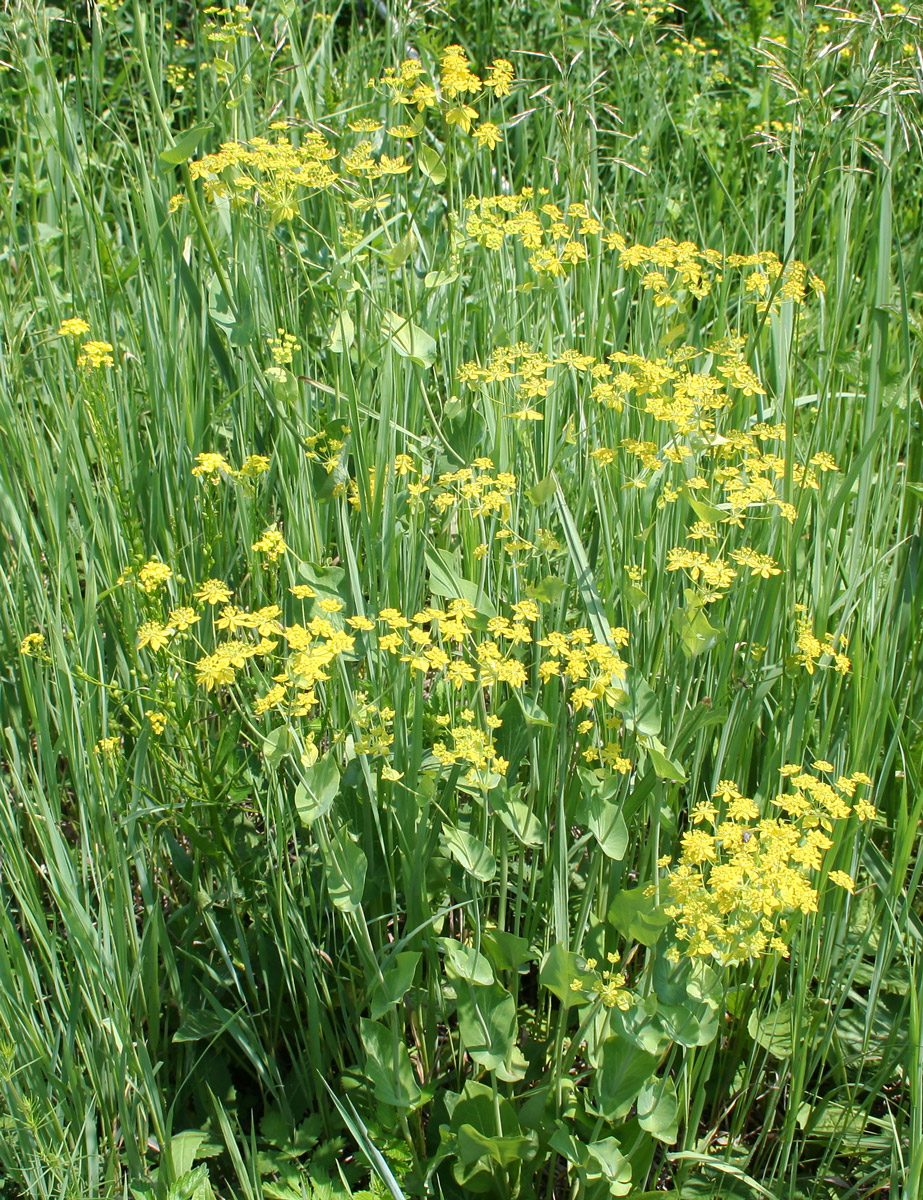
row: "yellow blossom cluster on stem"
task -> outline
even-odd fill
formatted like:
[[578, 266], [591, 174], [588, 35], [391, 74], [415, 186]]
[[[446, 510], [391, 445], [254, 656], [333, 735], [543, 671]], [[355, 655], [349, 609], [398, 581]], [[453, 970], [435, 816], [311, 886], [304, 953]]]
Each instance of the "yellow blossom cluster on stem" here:
[[[669, 868], [661, 881], [669, 897], [665, 912], [675, 921], [676, 936], [688, 957], [711, 957], [723, 965], [739, 963], [775, 952], [786, 958], [792, 918], [816, 912], [819, 900], [814, 878], [825, 869], [827, 852], [836, 845], [830, 835], [837, 824], [853, 817], [862, 822], [877, 818], [875, 807], [865, 797], [856, 798], [857, 788], [872, 784], [864, 772], [839, 777], [832, 784], [818, 776], [833, 770], [832, 764], [817, 761], [812, 772], [790, 763], [781, 769], [787, 787], [770, 801], [782, 815], [763, 815], [757, 802], [743, 795], [732, 779], [718, 782], [712, 800], [696, 803], [691, 814], [691, 827], [682, 835], [680, 859], [672, 866], [668, 858], [659, 865]], [[855, 882], [845, 871], [829, 871], [829, 881], [852, 892]], [[681, 951], [675, 947], [670, 957], [678, 960]]]
[[[155, 656], [166, 652], [207, 692], [247, 681], [258, 689], [251, 706], [255, 718], [277, 712], [288, 720], [302, 717], [324, 720], [342, 667], [349, 662], [351, 677], [408, 692], [401, 680], [423, 677], [424, 690], [437, 708], [436, 722], [448, 732], [429, 747], [434, 766], [461, 766], [470, 782], [484, 787], [486, 778], [503, 774], [508, 766], [497, 754], [492, 732], [501, 722], [492, 712], [510, 694], [531, 689], [538, 699], [546, 689], [566, 705], [582, 735], [592, 734], [592, 744], [583, 754], [605, 773], [627, 773], [633, 764], [608, 731], [620, 729], [627, 696], [622, 687], [628, 665], [617, 652], [628, 640], [627, 629], [612, 626], [603, 642], [584, 626], [538, 632], [542, 606], [532, 598], [513, 602], [504, 614], [486, 615], [461, 596], [406, 614], [393, 607], [383, 607], [376, 616], [358, 612], [348, 615], [344, 600], [300, 583], [287, 589], [311, 614], [287, 623], [281, 604], [269, 603], [251, 609], [232, 602], [232, 590], [220, 580], [209, 579], [194, 590], [191, 602], [173, 608], [163, 619], [142, 621], [137, 631], [138, 649]], [[394, 714], [384, 690], [371, 703], [365, 696], [352, 706], [356, 753], [386, 757]], [[261, 664], [250, 678], [250, 662]], [[194, 646], [199, 656], [187, 657]]]
[[494, 122], [482, 119], [480, 110], [474, 107], [475, 103], [482, 104], [490, 98], [501, 99], [510, 94], [515, 75], [512, 64], [502, 57], [492, 61], [483, 78], [475, 73], [464, 49], [458, 45], [450, 45], [441, 52], [438, 72], [430, 73], [419, 59], [407, 58], [398, 68], [388, 68], [380, 78], [369, 80], [369, 86], [384, 94], [390, 103], [402, 106], [408, 115], [417, 114], [411, 123], [389, 127], [388, 133], [396, 137], [413, 138], [423, 131], [425, 114], [430, 110], [439, 113], [447, 126], [457, 128], [465, 134], [471, 134], [477, 144], [493, 149], [502, 138], [501, 130]]
[[537, 275], [563, 276], [578, 265], [614, 252], [619, 267], [634, 273], [642, 290], [650, 294], [656, 307], [679, 306], [687, 296], [703, 299], [729, 273], [738, 272], [743, 280], [745, 295], [760, 313], [768, 308], [777, 312], [783, 300], [803, 304], [809, 292], [824, 292], [824, 282], [801, 261], [793, 260], [784, 265], [774, 252], [768, 250], [748, 255], [732, 254], [665, 237], [652, 244], [633, 243], [618, 229], [607, 226], [585, 201], [575, 201], [563, 207], [545, 198], [549, 190], [526, 187], [518, 193], [468, 198], [465, 231], [470, 240], [493, 252], [500, 249], [508, 239], [529, 253], [528, 264]]

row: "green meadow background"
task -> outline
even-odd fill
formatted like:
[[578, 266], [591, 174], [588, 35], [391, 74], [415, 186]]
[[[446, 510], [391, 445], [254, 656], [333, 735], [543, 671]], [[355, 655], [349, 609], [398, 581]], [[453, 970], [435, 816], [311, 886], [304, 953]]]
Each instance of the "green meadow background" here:
[[0, 533], [0, 1194], [6, 1200], [338, 1200], [346, 1196], [724, 1200], [920, 1197], [923, 1172], [923, 922], [920, 903], [923, 577], [920, 373], [923, 228], [923, 8], [689, 1], [689, 5], [461, 0], [206, 6], [180, 0], [6, 0], [0, 8]]

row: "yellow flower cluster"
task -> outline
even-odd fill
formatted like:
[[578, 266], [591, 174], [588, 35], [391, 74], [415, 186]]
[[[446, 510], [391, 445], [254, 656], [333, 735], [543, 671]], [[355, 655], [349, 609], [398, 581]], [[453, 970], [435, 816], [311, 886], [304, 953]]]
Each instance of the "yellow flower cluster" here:
[[286, 552], [290, 549], [285, 542], [282, 533], [274, 528], [268, 528], [256, 542], [252, 544], [251, 549], [263, 555], [266, 561], [274, 563]]
[[416, 111], [419, 117], [411, 124], [388, 128], [389, 135], [403, 137], [414, 137], [423, 130], [423, 114], [430, 109], [440, 112], [447, 125], [456, 127], [466, 134], [470, 132], [477, 143], [492, 149], [502, 137], [499, 127], [494, 122], [482, 121], [472, 129], [472, 124], [480, 119], [479, 111], [468, 102], [491, 95], [497, 99], [509, 96], [515, 75], [512, 65], [507, 59], [495, 59], [483, 79], [472, 71], [470, 62], [462, 46], [450, 45], [441, 52], [439, 73], [433, 77], [418, 59], [407, 59], [397, 68], [388, 68], [380, 78], [369, 80], [369, 86], [383, 92], [391, 103]]
[[20, 643], [19, 652], [26, 657], [45, 658], [45, 638], [43, 634], [39, 632], [33, 632], [26, 635]]
[[75, 317], [71, 317], [62, 321], [57, 332], [59, 336], [65, 336], [78, 337], [89, 332], [91, 327], [83, 318]]
[[[470, 783], [486, 787], [486, 777], [504, 773], [508, 766], [497, 755], [492, 732], [501, 722], [482, 705], [500, 702], [501, 692], [554, 687], [573, 713], [581, 735], [593, 733], [593, 744], [582, 753], [604, 771], [627, 773], [632, 764], [607, 731], [619, 729], [626, 696], [622, 688], [627, 665], [616, 651], [628, 641], [627, 629], [612, 626], [604, 642], [584, 627], [538, 632], [541, 610], [537, 601], [526, 598], [510, 605], [506, 614], [487, 615], [459, 596], [406, 615], [396, 608], [384, 607], [377, 616], [345, 615], [345, 602], [308, 584], [295, 584], [287, 590], [310, 607], [304, 620], [286, 623], [278, 603], [250, 609], [231, 603], [232, 592], [221, 580], [209, 579], [192, 594], [200, 607], [176, 606], [163, 620], [145, 620], [137, 630], [137, 647], [155, 654], [172, 647], [176, 638], [201, 623], [203, 605], [214, 610], [209, 624], [215, 635], [210, 646], [193, 637], [201, 655], [188, 665], [197, 685], [208, 691], [235, 683], [250, 659], [268, 660], [258, 673], [258, 680], [270, 674], [273, 685], [254, 696], [253, 711], [257, 717], [278, 709], [287, 719], [316, 715], [325, 708], [336, 665], [356, 661], [352, 676], [396, 682], [402, 673], [422, 677], [437, 723], [448, 733], [429, 748], [435, 766], [464, 765]], [[352, 713], [355, 752], [384, 759], [389, 751], [394, 714], [381, 690], [374, 704], [360, 691]], [[475, 473], [474, 467], [461, 478], [441, 481], [462, 492]], [[504, 484], [501, 473], [490, 477], [491, 490]], [[596, 731], [597, 705], [605, 717]], [[483, 503], [484, 495], [471, 495], [471, 503]], [[475, 721], [474, 710], [482, 711], [482, 720]]]
[[138, 585], [146, 593], [153, 594], [161, 590], [173, 575], [172, 569], [168, 565], [152, 558], [138, 570]]
[[248, 142], [226, 142], [215, 152], [190, 163], [190, 174], [193, 179], [201, 179], [208, 199], [228, 196], [239, 205], [252, 200], [262, 202], [275, 222], [293, 220], [297, 214], [302, 191], [325, 190], [335, 185], [339, 177], [328, 164], [337, 153], [320, 133], [308, 131], [297, 145], [280, 134], [273, 142], [259, 136]]
[[[93, 369], [114, 365], [113, 346], [108, 342], [100, 340], [89, 340], [81, 344], [77, 358], [77, 366]], [[58, 336], [77, 338], [89, 332], [91, 327], [87, 321], [79, 317], [71, 317], [63, 320], [57, 331]]]
[[291, 364], [295, 353], [302, 348], [295, 336], [287, 332], [283, 328], [279, 328], [275, 337], [267, 337], [266, 341], [274, 362], [278, 366], [286, 366]]
[[584, 202], [572, 202], [563, 209], [551, 201], [540, 202], [549, 190], [527, 187], [515, 194], [468, 198], [465, 231], [469, 239], [490, 250], [498, 250], [508, 238], [530, 252], [529, 265], [539, 275], [564, 276], [572, 267], [611, 251], [616, 254], [619, 267], [637, 272], [642, 290], [651, 293], [656, 308], [681, 304], [687, 295], [702, 299], [732, 270], [743, 274], [745, 292], [760, 312], [769, 307], [776, 310], [783, 299], [802, 304], [809, 289], [823, 291], [824, 283], [799, 260], [784, 265], [772, 250], [749, 255], [726, 254], [714, 249], [701, 249], [693, 242], [663, 238], [651, 245], [630, 242], [620, 231], [606, 226]]
[[[760, 807], [729, 780], [720, 781], [713, 794], [714, 801], [698, 802], [691, 812], [691, 828], [682, 835], [679, 862], [668, 870], [665, 881], [669, 902], [664, 912], [676, 921], [676, 935], [688, 957], [712, 957], [724, 966], [758, 958], [770, 952], [789, 955], [786, 941], [791, 919], [797, 913], [808, 914], [817, 910], [818, 898], [813, 878], [825, 867], [825, 853], [835, 845], [828, 835], [836, 823], [854, 815], [860, 822], [877, 818], [875, 807], [865, 798], [852, 802], [858, 787], [872, 782], [862, 771], [839, 777], [833, 785], [817, 776], [833, 769], [832, 764], [818, 760], [812, 773], [793, 763], [781, 768], [790, 790], [779, 793], [771, 802], [784, 816], [761, 816]], [[855, 880], [843, 871], [831, 871], [828, 876], [832, 882], [852, 892]], [[671, 956], [677, 960], [681, 953], [675, 948]], [[669, 858], [659, 864], [669, 866]]]
[[240, 38], [246, 35], [251, 31], [242, 19], [250, 14], [248, 7], [241, 4], [233, 7], [227, 6], [210, 5], [203, 10], [209, 19], [205, 25], [207, 40], [215, 43], [234, 44]]
[[[824, 658], [832, 661], [831, 665], [838, 674], [848, 674], [851, 668], [851, 662], [847, 655], [837, 649], [837, 642], [834, 638], [827, 636], [819, 638], [815, 635], [811, 621], [806, 615], [798, 618], [796, 644], [797, 650], [793, 657], [794, 663], [802, 667], [811, 675]], [[839, 639], [840, 644], [845, 643], [846, 638], [842, 635]]]
[[[618, 962], [618, 955], [609, 952], [606, 959], [610, 966], [599, 972], [598, 962], [594, 957], [586, 960], [587, 977], [573, 979], [570, 985], [571, 991], [585, 994], [589, 997], [597, 996], [606, 1008], [616, 1007], [621, 1011], [626, 1011], [638, 1000], [626, 987], [627, 979], [624, 973], [611, 970]], [[590, 973], [595, 974], [596, 978], [589, 982]]]
[[196, 456], [196, 466], [191, 469], [191, 474], [215, 485], [226, 479], [237, 480], [253, 480], [269, 470], [270, 462], [269, 458], [259, 455], [249, 455], [238, 469], [233, 468], [224, 455], [216, 452], [202, 452]]

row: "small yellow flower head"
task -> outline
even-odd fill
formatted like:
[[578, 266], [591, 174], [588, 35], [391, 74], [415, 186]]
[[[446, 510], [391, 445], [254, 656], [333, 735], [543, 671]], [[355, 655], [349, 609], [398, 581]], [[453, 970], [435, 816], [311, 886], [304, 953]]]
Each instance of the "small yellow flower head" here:
[[196, 477], [207, 477], [211, 483], [218, 483], [223, 475], [227, 478], [234, 475], [233, 469], [222, 454], [214, 452], [203, 452], [196, 456], [196, 466], [192, 468], [191, 474]]
[[88, 341], [82, 345], [77, 361], [78, 366], [96, 369], [106, 366], [114, 366], [113, 347], [110, 343], [103, 341]]
[[259, 455], [249, 455], [244, 461], [238, 473], [241, 478], [255, 478], [269, 470], [271, 460], [267, 457]]
[[252, 545], [251, 549], [264, 555], [269, 562], [275, 563], [284, 553], [290, 549], [285, 542], [282, 534], [276, 529], [270, 528], [265, 531], [260, 539]]
[[158, 622], [149, 621], [142, 624], [138, 629], [137, 636], [139, 649], [147, 647], [156, 652], [166, 647], [169, 643], [171, 637], [175, 631], [171, 627], [162, 625]]
[[20, 644], [19, 650], [21, 654], [27, 657], [33, 657], [40, 658], [44, 657], [45, 636], [39, 632], [32, 632], [24, 637]]
[[465, 94], [479, 91], [481, 87], [481, 80], [471, 72], [469, 62], [463, 48], [458, 45], [449, 45], [443, 52], [441, 58], [440, 84], [443, 93], [448, 99], [453, 100]]
[[333, 598], [326, 598], [318, 601], [318, 608], [325, 612], [332, 613], [336, 613], [342, 611], [344, 607], [343, 601]]
[[510, 88], [515, 74], [512, 64], [506, 59], [495, 59], [484, 81], [484, 86], [493, 91], [495, 98], [502, 98], [510, 93]]
[[829, 878], [831, 882], [847, 891], [852, 895], [855, 890], [855, 881], [848, 873], [837, 870], [829, 872]]
[[168, 717], [165, 713], [154, 711], [149, 711], [145, 714], [150, 725], [152, 732], [156, 735], [161, 735], [164, 731], [168, 722]]
[[279, 328], [276, 337], [267, 337], [266, 340], [275, 364], [280, 367], [289, 365], [293, 362], [294, 353], [300, 350], [301, 346], [295, 336]]
[[223, 581], [216, 579], [210, 579], [205, 581], [194, 595], [196, 599], [211, 605], [224, 604], [232, 598], [232, 592]]
[[473, 131], [472, 135], [479, 146], [485, 146], [489, 149], [493, 150], [502, 139], [502, 135], [498, 127], [494, 124], [490, 122], [481, 122]]
[[112, 736], [98, 740], [94, 748], [94, 753], [103, 757], [114, 757], [121, 747], [121, 739], [117, 736]]
[[186, 606], [182, 606], [172, 610], [168, 618], [168, 625], [172, 627], [178, 632], [184, 631], [200, 620], [199, 616], [193, 608]]
[[74, 317], [63, 320], [57, 332], [59, 336], [70, 336], [75, 337], [80, 336], [90, 331], [90, 326], [84, 319], [77, 317]]
[[381, 775], [384, 780], [391, 782], [396, 782], [403, 778], [403, 773], [388, 765], [382, 767]]
[[149, 594], [155, 593], [164, 587], [167, 582], [173, 575], [172, 569], [167, 565], [157, 560], [151, 560], [138, 571], [138, 582], [142, 590]]

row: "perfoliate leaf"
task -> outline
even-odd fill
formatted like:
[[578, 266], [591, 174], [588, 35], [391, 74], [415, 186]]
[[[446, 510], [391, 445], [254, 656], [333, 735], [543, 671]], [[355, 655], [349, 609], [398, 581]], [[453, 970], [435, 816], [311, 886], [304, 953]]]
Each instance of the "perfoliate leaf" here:
[[430, 368], [436, 360], [437, 343], [426, 331], [409, 320], [390, 310], [385, 310], [382, 317], [382, 330], [397, 353], [424, 368]]

